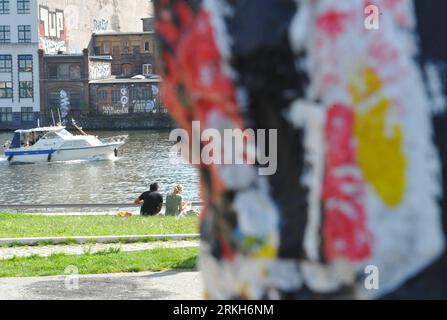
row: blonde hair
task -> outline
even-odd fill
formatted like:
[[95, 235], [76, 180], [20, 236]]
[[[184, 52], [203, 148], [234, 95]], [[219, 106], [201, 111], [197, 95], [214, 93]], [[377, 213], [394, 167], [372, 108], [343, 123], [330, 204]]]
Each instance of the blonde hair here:
[[183, 186], [181, 184], [177, 184], [174, 188], [173, 193], [176, 194], [181, 194], [183, 191]]

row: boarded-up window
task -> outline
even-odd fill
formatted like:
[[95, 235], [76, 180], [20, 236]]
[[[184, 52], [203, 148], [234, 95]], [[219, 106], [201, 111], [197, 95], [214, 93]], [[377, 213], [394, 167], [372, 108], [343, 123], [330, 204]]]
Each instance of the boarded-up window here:
[[80, 80], [81, 78], [81, 69], [79, 65], [74, 65], [70, 66], [70, 79], [75, 80]]
[[69, 79], [70, 77], [70, 66], [67, 64], [60, 64], [58, 67], [58, 74], [57, 78], [60, 79]]

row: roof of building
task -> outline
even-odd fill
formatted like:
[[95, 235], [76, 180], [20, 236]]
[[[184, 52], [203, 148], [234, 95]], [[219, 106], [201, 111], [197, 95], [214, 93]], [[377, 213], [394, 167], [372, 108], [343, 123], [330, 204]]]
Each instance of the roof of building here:
[[46, 58], [81, 58], [85, 55], [81, 54], [72, 54], [74, 53], [68, 54], [63, 53], [61, 54], [44, 54], [43, 57]]
[[92, 84], [129, 84], [150, 83], [159, 83], [163, 80], [159, 77], [155, 77], [153, 78], [138, 79], [126, 78], [116, 78], [97, 80], [93, 80], [88, 83]]
[[92, 35], [93, 37], [98, 36], [130, 36], [135, 35], [139, 36], [146, 35], [151, 35], [155, 34], [155, 31], [136, 32], [125, 32], [107, 31], [97, 31], [99, 32], [94, 32]]
[[92, 60], [111, 61], [113, 60], [113, 57], [109, 55], [105, 55], [103, 56], [89, 56], [89, 59]]

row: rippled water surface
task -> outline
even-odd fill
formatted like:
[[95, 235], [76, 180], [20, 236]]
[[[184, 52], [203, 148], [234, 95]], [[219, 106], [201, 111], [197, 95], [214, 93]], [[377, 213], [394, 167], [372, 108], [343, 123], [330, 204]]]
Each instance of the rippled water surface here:
[[130, 203], [140, 194], [148, 189], [151, 182], [159, 182], [163, 194], [171, 190], [176, 181], [182, 183], [185, 188], [184, 194], [186, 199], [192, 201], [199, 201], [199, 183], [198, 170], [186, 164], [172, 165], [169, 159], [169, 152], [173, 144], [169, 139], [169, 131], [137, 131], [121, 132], [88, 132], [102, 138], [125, 134], [129, 135], [127, 142], [120, 150], [118, 159], [111, 161], [78, 161], [59, 163], [45, 163], [25, 165], [9, 165], [5, 159], [2, 147], [12, 137], [10, 133], [0, 133], [0, 204], [59, 204], [68, 203], [72, 204], [101, 203]]

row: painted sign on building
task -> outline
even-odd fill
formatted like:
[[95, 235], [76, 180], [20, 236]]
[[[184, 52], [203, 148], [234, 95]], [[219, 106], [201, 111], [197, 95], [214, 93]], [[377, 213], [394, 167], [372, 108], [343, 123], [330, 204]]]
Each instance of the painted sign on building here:
[[52, 10], [45, 6], [39, 6], [39, 37], [40, 41], [39, 46], [47, 54], [56, 54], [59, 52], [67, 52], [67, 28], [66, 28], [64, 11], [60, 9], [56, 9]]

